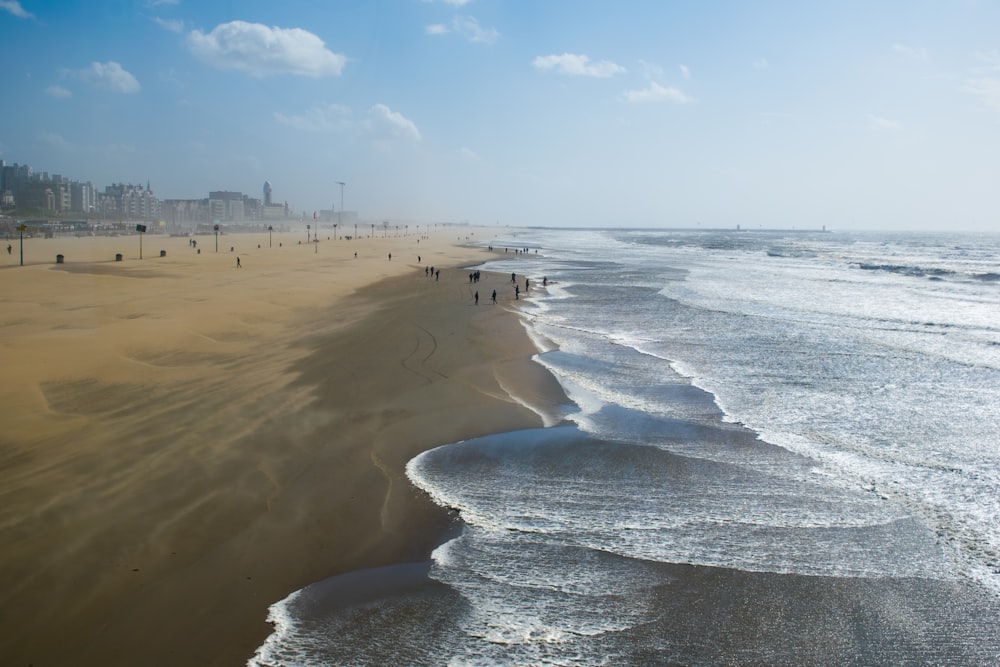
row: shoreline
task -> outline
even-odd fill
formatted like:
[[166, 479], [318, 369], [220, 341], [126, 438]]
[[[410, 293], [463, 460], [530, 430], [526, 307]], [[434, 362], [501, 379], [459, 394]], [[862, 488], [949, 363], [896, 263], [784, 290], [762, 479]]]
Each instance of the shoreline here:
[[[4, 399], [2, 453], [6, 505], [0, 525], [4, 538], [4, 660], [16, 664], [244, 664], [272, 632], [267, 609], [295, 590], [338, 574], [426, 558], [451, 525], [453, 516], [410, 485], [403, 468], [420, 451], [475, 436], [540, 425], [540, 417], [507, 395], [499, 379], [511, 386], [529, 386], [555, 403], [566, 400], [553, 377], [531, 358], [536, 349], [509, 303], [474, 305], [465, 267], [490, 260], [487, 250], [434, 239], [417, 244], [411, 239], [344, 242], [344, 257], [315, 257], [329, 248], [285, 247], [285, 259], [274, 263], [261, 248], [238, 249], [244, 265], [237, 274], [231, 256], [186, 253], [182, 245], [151, 261], [115, 267], [119, 273], [26, 266], [4, 300], [3, 359], [13, 378]], [[503, 290], [503, 276], [484, 273], [478, 291]], [[439, 282], [424, 276], [421, 266], [446, 265]]]

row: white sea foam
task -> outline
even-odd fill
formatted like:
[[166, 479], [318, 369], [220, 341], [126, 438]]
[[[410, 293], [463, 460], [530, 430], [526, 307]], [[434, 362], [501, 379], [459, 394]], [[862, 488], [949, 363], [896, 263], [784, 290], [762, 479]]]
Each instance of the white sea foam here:
[[289, 650], [295, 643], [296, 625], [292, 615], [289, 610], [289, 606], [300, 596], [301, 590], [292, 593], [282, 600], [270, 605], [266, 621], [273, 625], [273, 631], [261, 646], [256, 649], [254, 656], [247, 661], [247, 667], [298, 667], [305, 664], [297, 660], [293, 649]]

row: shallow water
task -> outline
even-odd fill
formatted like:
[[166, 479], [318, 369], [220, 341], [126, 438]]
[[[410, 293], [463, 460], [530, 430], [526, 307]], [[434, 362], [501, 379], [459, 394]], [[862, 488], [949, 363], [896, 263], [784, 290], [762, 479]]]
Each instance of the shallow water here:
[[409, 478], [441, 504], [459, 510], [466, 530], [436, 550], [430, 563], [392, 571], [395, 583], [379, 584], [387, 572], [359, 573], [308, 588], [271, 608], [277, 631], [262, 649], [258, 664], [968, 664], [1000, 661], [1000, 645], [993, 633], [1000, 617], [1000, 424], [1000, 281], [991, 278], [1000, 262], [996, 237], [540, 231], [519, 235], [510, 245], [541, 247], [542, 252], [508, 257], [486, 268], [534, 278], [527, 314], [535, 338], [551, 342], [537, 360], [552, 371], [574, 402], [568, 425], [480, 438], [426, 452], [409, 463]]

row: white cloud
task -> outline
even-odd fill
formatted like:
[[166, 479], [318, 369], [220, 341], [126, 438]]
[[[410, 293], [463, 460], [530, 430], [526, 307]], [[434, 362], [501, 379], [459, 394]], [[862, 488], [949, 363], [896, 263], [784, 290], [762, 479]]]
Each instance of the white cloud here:
[[463, 159], [473, 161], [480, 160], [479, 155], [477, 154], [471, 149], [467, 147], [462, 147], [457, 151], [459, 156]]
[[74, 75], [78, 78], [105, 90], [127, 94], [137, 93], [141, 87], [136, 78], [118, 63], [113, 61], [102, 63], [96, 61], [91, 63], [89, 67], [75, 72]]
[[72, 97], [72, 93], [68, 90], [60, 86], [56, 85], [52, 85], [45, 89], [45, 93], [51, 97], [56, 98], [67, 98]]
[[481, 27], [476, 19], [472, 17], [456, 17], [452, 22], [453, 28], [460, 34], [473, 42], [479, 42], [491, 44], [496, 42], [499, 36], [499, 32], [493, 28], [485, 29]]
[[184, 21], [177, 19], [165, 19], [158, 17], [153, 17], [152, 20], [161, 27], [172, 32], [179, 33], [183, 32], [184, 28]]
[[21, 18], [34, 18], [34, 15], [24, 9], [20, 4], [19, 0], [0, 0], [0, 8], [6, 11], [16, 17]]
[[407, 139], [420, 142], [421, 136], [415, 124], [401, 114], [393, 111], [384, 104], [374, 104], [369, 111], [368, 119], [366, 124], [369, 130], [378, 138], [385, 139], [391, 138]]
[[651, 63], [640, 59], [639, 64], [640, 70], [643, 77], [649, 79], [653, 79], [661, 77], [664, 75], [664, 69], [660, 66], [654, 63]]
[[565, 53], [560, 55], [552, 54], [544, 56], [539, 56], [534, 59], [532, 65], [539, 70], [553, 70], [559, 73], [574, 76], [584, 76], [605, 78], [626, 72], [625, 68], [615, 63], [608, 61], [602, 61], [591, 63], [587, 55]]
[[494, 44], [501, 34], [496, 30], [482, 28], [474, 17], [469, 16], [461, 17], [455, 16], [449, 25], [441, 24], [433, 24], [426, 26], [425, 30], [428, 35], [443, 35], [451, 33], [457, 33], [472, 42]]
[[889, 119], [873, 114], [867, 114], [867, 118], [871, 126], [877, 129], [892, 131], [899, 131], [903, 129], [903, 125], [897, 121]]
[[981, 78], [972, 78], [968, 79], [965, 85], [961, 87], [961, 91], [978, 97], [986, 109], [995, 112], [1000, 112], [1000, 78], [983, 77]]
[[928, 62], [928, 51], [924, 48], [916, 48], [896, 43], [892, 47], [894, 51], [908, 59], [919, 62]]
[[352, 112], [350, 108], [340, 104], [329, 104], [322, 106], [315, 106], [308, 109], [301, 115], [291, 116], [275, 112], [274, 117], [281, 123], [293, 128], [306, 131], [323, 132], [347, 129], [352, 125]]
[[972, 76], [966, 79], [965, 85], [961, 86], [960, 91], [978, 97], [986, 109], [993, 112], [1000, 112], [1000, 79], [994, 75], [1000, 71], [1000, 51], [995, 50], [977, 53], [977, 59], [984, 64], [971, 68]]
[[769, 67], [769, 63], [766, 58], [761, 57], [757, 59], [753, 62], [753, 67], [756, 69], [766, 69]]
[[693, 101], [690, 97], [677, 88], [663, 86], [653, 81], [648, 88], [640, 90], [630, 90], [625, 92], [625, 100], [631, 103], [649, 102], [666, 101], [677, 104], [685, 104]]
[[690, 79], [691, 77], [690, 69], [685, 65], [682, 64], [678, 66], [681, 72], [681, 76], [685, 79]]
[[298, 28], [286, 29], [241, 21], [233, 21], [218, 26], [207, 34], [194, 30], [188, 35], [188, 44], [192, 53], [207, 63], [219, 69], [232, 69], [244, 71], [256, 77], [281, 74], [291, 74], [315, 77], [339, 75], [346, 61], [346, 56], [329, 51], [322, 40], [314, 34]]

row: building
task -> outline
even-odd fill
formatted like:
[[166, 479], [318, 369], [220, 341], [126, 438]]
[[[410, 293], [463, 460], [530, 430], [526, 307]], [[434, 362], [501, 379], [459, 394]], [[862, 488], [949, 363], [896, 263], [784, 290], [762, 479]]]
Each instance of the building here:
[[244, 196], [241, 192], [218, 191], [209, 193], [209, 216], [212, 222], [231, 222], [242, 223], [245, 219]]
[[154, 195], [148, 183], [144, 189], [142, 185], [120, 184], [107, 185], [103, 194], [98, 195], [97, 202], [97, 210], [106, 218], [117, 218], [121, 220], [152, 220], [160, 218], [160, 202]]

